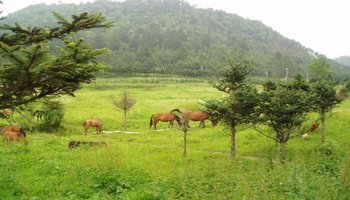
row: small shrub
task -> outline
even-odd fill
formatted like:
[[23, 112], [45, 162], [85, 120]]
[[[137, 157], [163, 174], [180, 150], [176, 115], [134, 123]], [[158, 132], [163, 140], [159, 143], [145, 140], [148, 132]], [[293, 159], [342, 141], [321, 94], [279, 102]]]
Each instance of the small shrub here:
[[340, 159], [340, 155], [338, 155], [336, 147], [337, 147], [336, 143], [331, 141], [323, 144], [316, 150], [317, 157], [317, 161], [315, 165], [313, 166], [313, 170], [317, 173], [321, 174], [328, 173], [333, 176], [338, 178], [339, 174], [339, 165], [341, 161]]
[[99, 191], [101, 191], [101, 190], [110, 195], [117, 196], [121, 195], [129, 190], [130, 190], [130, 183], [124, 180], [118, 176], [111, 170], [108, 170], [104, 172], [95, 177], [94, 180], [95, 184], [92, 186]]
[[41, 110], [35, 113], [43, 120], [43, 123], [39, 125], [39, 129], [40, 131], [51, 132], [57, 132], [57, 131], [61, 124], [62, 120], [64, 116], [64, 107], [62, 103], [58, 101], [53, 101], [48, 100], [44, 101], [42, 110]]

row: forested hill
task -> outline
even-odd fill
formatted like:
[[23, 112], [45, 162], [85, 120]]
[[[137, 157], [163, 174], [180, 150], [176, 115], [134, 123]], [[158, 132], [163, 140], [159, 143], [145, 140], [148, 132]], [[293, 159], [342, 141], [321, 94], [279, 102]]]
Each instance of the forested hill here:
[[341, 64], [346, 66], [350, 67], [350, 56], [342, 56], [334, 59], [336, 60], [336, 61]]
[[[77, 5], [73, 4], [46, 5], [42, 4], [31, 6], [9, 15], [3, 23], [12, 23], [17, 22], [25, 26], [52, 25], [56, 21], [52, 13], [57, 12], [68, 18], [70, 14], [78, 14], [82, 12], [100, 12], [107, 16], [110, 21], [115, 21], [115, 27], [108, 30], [95, 30], [81, 34], [96, 47], [107, 47], [111, 49], [111, 54], [102, 59], [112, 67], [106, 71], [112, 74], [112, 72], [119, 73], [129, 72], [144, 73], [171, 73], [191, 75], [210, 74], [219, 66], [226, 63], [233, 55], [242, 54], [251, 59], [258, 65], [254, 74], [283, 77], [287, 66], [290, 73], [304, 73], [304, 69], [316, 53], [295, 41], [286, 38], [259, 21], [245, 19], [237, 15], [210, 9], [198, 9], [181, 0], [129, 0], [122, 2], [100, 0], [95, 2]], [[335, 66], [339, 72], [348, 69]]]

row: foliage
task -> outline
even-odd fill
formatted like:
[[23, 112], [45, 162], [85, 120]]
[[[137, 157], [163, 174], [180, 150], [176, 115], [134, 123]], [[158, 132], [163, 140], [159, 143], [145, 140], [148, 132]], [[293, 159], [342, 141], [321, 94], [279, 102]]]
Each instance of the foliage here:
[[42, 104], [42, 109], [38, 110], [32, 114], [36, 115], [39, 119], [42, 119], [42, 123], [39, 126], [39, 130], [47, 132], [55, 132], [59, 129], [64, 116], [64, 106], [60, 101], [50, 100], [44, 100]]
[[123, 110], [124, 111], [129, 111], [134, 105], [136, 103], [135, 99], [133, 99], [130, 95], [127, 90], [124, 90], [122, 98], [118, 101], [114, 101], [114, 105], [118, 108]]
[[315, 59], [311, 61], [311, 62], [306, 68], [307, 71], [310, 72], [317, 80], [317, 78], [328, 77], [330, 76], [332, 72], [331, 71], [331, 67], [329, 63], [328, 62], [326, 57], [321, 57], [316, 59]]
[[330, 111], [339, 103], [344, 99], [338, 98], [337, 97], [336, 89], [335, 88], [336, 84], [330, 80], [324, 79], [320, 79], [320, 80], [311, 84], [310, 92], [311, 92], [313, 104], [313, 110], [318, 113], [326, 113]]
[[[254, 75], [265, 76], [266, 72], [272, 77], [283, 77], [287, 66], [291, 75], [304, 72], [305, 66], [309, 64], [313, 57], [309, 52], [319, 56], [319, 54], [303, 46], [297, 42], [286, 38], [269, 27], [258, 21], [245, 19], [237, 15], [209, 9], [199, 9], [191, 6], [183, 0], [171, 0], [167, 1], [155, 0], [142, 1], [138, 0], [129, 0], [124, 2], [108, 1], [99, 1], [78, 5], [70, 4], [46, 5], [42, 4], [30, 7], [9, 15], [6, 22], [10, 23], [19, 22], [31, 26], [35, 26], [39, 23], [47, 25], [53, 25], [55, 21], [51, 14], [53, 12], [59, 12], [66, 16], [78, 12], [102, 12], [111, 20], [115, 21], [119, 24], [108, 31], [100, 30], [86, 32], [81, 34], [85, 38], [97, 48], [107, 47], [111, 50], [111, 54], [100, 58], [110, 66], [105, 74], [127, 74], [144, 73], [175, 74], [199, 77], [205, 75], [211, 75], [215, 73], [218, 66], [226, 64], [226, 58], [240, 52], [251, 60], [256, 67], [252, 73]], [[340, 68], [335, 62], [332, 69], [339, 75], [348, 74], [350, 70], [346, 68]]]
[[335, 58], [335, 61], [339, 63], [348, 67], [350, 67], [350, 56], [340, 56], [342, 57]]
[[286, 158], [285, 151], [285, 145], [291, 138], [297, 136], [295, 135], [293, 136], [301, 126], [305, 119], [306, 115], [311, 108], [310, 102], [310, 98], [307, 92], [300, 87], [301, 83], [298, 77], [291, 83], [289, 84], [281, 84], [274, 89], [269, 88], [268, 90], [264, 90], [260, 95], [260, 99], [258, 107], [259, 108], [258, 113], [260, 113], [260, 117], [259, 121], [269, 127], [272, 131], [268, 132], [257, 129], [260, 133], [269, 138], [275, 141], [281, 145], [281, 162], [284, 163]]
[[220, 91], [227, 93], [229, 97], [227, 97], [221, 101], [208, 101], [205, 103], [207, 112], [211, 115], [219, 115], [218, 119], [219, 118], [223, 120], [225, 124], [229, 126], [231, 134], [231, 158], [235, 157], [235, 136], [237, 131], [237, 126], [251, 122], [256, 118], [254, 109], [257, 105], [258, 100], [257, 95], [257, 90], [252, 86], [248, 84], [246, 79], [248, 75], [252, 70], [252, 64], [248, 61], [244, 59], [234, 61], [229, 59], [229, 64], [227, 68], [219, 73], [214, 82], [211, 83], [211, 85]]
[[312, 105], [313, 105], [312, 109], [319, 114], [321, 120], [322, 128], [322, 141], [325, 142], [326, 128], [325, 130], [326, 114], [328, 113], [338, 104], [343, 100], [343, 96], [337, 96], [335, 85], [331, 80], [323, 79], [321, 79], [316, 82], [314, 82], [311, 86], [311, 90], [310, 90], [312, 97]]
[[126, 113], [133, 107], [136, 102], [136, 100], [131, 97], [127, 91], [128, 90], [124, 90], [122, 98], [118, 101], [114, 101], [114, 105], [118, 108], [123, 110], [124, 112], [124, 131], [125, 129], [126, 131], [127, 123]]
[[[72, 95], [75, 91], [81, 87], [81, 83], [88, 83], [95, 79], [94, 73], [104, 66], [96, 61], [97, 56], [106, 53], [107, 49], [94, 49], [82, 39], [75, 39], [73, 33], [86, 29], [101, 27], [110, 27], [111, 23], [106, 23], [106, 18], [99, 14], [93, 14], [83, 13], [79, 15], [72, 15], [72, 20], [70, 21], [59, 15], [55, 14], [58, 19], [59, 26], [50, 28], [44, 27], [24, 28], [18, 24], [13, 26], [7, 25], [1, 25], [2, 34], [0, 38], [0, 55], [2, 60], [0, 68], [0, 108], [14, 107], [26, 104], [48, 96], [65, 94]], [[62, 43], [54, 47], [47, 41], [58, 40]]]

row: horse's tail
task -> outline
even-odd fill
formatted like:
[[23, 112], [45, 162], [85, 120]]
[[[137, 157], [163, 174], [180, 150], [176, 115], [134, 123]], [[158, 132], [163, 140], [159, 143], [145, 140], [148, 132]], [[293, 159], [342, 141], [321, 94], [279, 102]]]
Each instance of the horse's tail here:
[[175, 119], [180, 126], [182, 125], [181, 120], [181, 118], [179, 116], [175, 115]]
[[174, 112], [183, 113], [177, 108], [175, 109], [174, 109], [170, 111], [171, 113]]
[[88, 121], [84, 121], [83, 126], [85, 127], [87, 122]]
[[152, 127], [153, 123], [153, 118], [154, 114], [153, 114], [150, 119], [150, 129]]

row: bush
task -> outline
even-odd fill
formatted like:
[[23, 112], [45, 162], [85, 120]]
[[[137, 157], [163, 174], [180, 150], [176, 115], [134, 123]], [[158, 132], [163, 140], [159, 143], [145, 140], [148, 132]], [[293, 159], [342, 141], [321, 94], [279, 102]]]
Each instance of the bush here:
[[334, 177], [338, 177], [339, 175], [339, 164], [341, 163], [340, 156], [337, 152], [337, 147], [336, 143], [331, 141], [321, 145], [317, 150], [316, 155], [317, 153], [317, 163], [313, 166], [313, 170], [317, 173], [322, 174], [327, 173], [332, 176]]
[[61, 124], [61, 122], [64, 116], [64, 107], [62, 103], [58, 101], [54, 101], [46, 100], [43, 102], [43, 106], [42, 110], [38, 110], [34, 113], [38, 116], [37, 117], [42, 119], [43, 123], [39, 125], [39, 129], [40, 131], [51, 132], [57, 132], [57, 131]]

